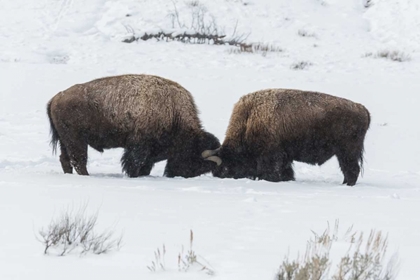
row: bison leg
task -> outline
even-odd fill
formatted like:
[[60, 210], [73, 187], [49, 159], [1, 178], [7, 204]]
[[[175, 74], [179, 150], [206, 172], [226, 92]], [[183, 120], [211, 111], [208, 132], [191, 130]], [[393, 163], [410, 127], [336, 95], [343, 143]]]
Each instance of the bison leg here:
[[66, 144], [71, 164], [79, 175], [89, 175], [87, 169], [87, 153], [88, 145], [82, 141], [77, 141], [79, 142], [72, 143], [71, 145], [67, 145]]
[[258, 178], [264, 180], [274, 182], [294, 180], [294, 172], [292, 167], [291, 162], [287, 161], [283, 155], [271, 155], [269, 156], [261, 156], [257, 161], [257, 168]]
[[132, 178], [136, 177], [149, 175], [154, 164], [154, 163], [150, 158], [150, 149], [142, 147], [142, 148], [136, 146], [132, 147], [125, 148], [121, 161], [123, 170], [128, 176]]
[[293, 181], [295, 180], [293, 167], [292, 166], [292, 162], [288, 162], [283, 168], [283, 171], [281, 173], [281, 180], [284, 181]]
[[154, 165], [154, 163], [153, 162], [149, 162], [147, 163], [140, 168], [139, 172], [139, 176], [146, 176], [150, 175], [152, 169]]
[[64, 172], [65, 173], [73, 174], [73, 168], [71, 165], [69, 156], [66, 148], [62, 142], [60, 142], [60, 151], [61, 149], [60, 159], [61, 165]]
[[178, 159], [174, 158], [169, 158], [167, 161], [164, 172], [164, 176], [171, 178], [178, 176], [182, 176], [183, 173], [181, 169], [182, 169], [182, 165]]
[[286, 153], [272, 153], [272, 154], [261, 156], [257, 161], [257, 168], [258, 178], [261, 179], [273, 182], [286, 181], [294, 180], [295, 179], [294, 175], [294, 171], [292, 165], [292, 161]]
[[[164, 176], [171, 178], [179, 176], [180, 177], [188, 178], [200, 175], [201, 174], [197, 174], [192, 170], [191, 165], [195, 163], [190, 159], [190, 158], [178, 155], [177, 156], [168, 158], [167, 161], [164, 172]], [[199, 165], [198, 161], [196, 164]]]
[[344, 179], [343, 184], [347, 184], [348, 186], [352, 186], [356, 184], [360, 171], [359, 160], [361, 156], [361, 153], [355, 152], [344, 151], [336, 155], [339, 162], [339, 164], [344, 176]]

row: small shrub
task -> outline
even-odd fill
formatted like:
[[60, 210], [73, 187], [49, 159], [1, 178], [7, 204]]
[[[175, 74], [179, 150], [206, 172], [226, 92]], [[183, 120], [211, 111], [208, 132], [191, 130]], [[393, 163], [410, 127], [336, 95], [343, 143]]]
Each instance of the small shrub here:
[[146, 41], [152, 39], [169, 42], [172, 41], [178, 41], [183, 43], [196, 44], [228, 45], [242, 48], [257, 44], [247, 44], [246, 40], [250, 34], [238, 34], [237, 31], [238, 22], [237, 21], [230, 38], [225, 34], [224, 29], [219, 27], [214, 16], [208, 13], [207, 8], [201, 2], [194, 0], [185, 3], [190, 12], [190, 21], [186, 22], [181, 19], [178, 9], [175, 3], [173, 3], [173, 10], [167, 15], [171, 18], [172, 28], [174, 30], [163, 30], [151, 33], [145, 33], [139, 37], [131, 26], [124, 26], [130, 35], [121, 42], [132, 43], [141, 40]]
[[313, 232], [314, 236], [308, 241], [304, 256], [291, 261], [286, 257], [280, 267], [275, 279], [280, 280], [311, 280], [315, 279], [322, 280], [390, 280], [395, 279], [397, 272], [397, 259], [395, 255], [387, 264], [384, 264], [385, 256], [387, 250], [388, 242], [387, 236], [384, 236], [381, 231], [372, 230], [365, 243], [364, 234], [353, 231], [352, 227], [349, 228], [343, 238], [349, 245], [347, 252], [339, 259], [335, 270], [330, 273], [334, 262], [330, 258], [330, 252], [332, 247], [338, 240], [338, 219], [332, 232], [330, 232], [329, 226], [323, 234], [319, 235]]
[[369, 8], [373, 5], [373, 1], [371, 0], [364, 0], [364, 6], [365, 8]]
[[327, 3], [326, 2], [322, 0], [318, 0], [319, 3], [323, 6], [327, 6]]
[[312, 65], [312, 63], [307, 61], [299, 61], [301, 62], [293, 63], [290, 67], [291, 69], [296, 70], [302, 70], [307, 68]]
[[369, 52], [364, 55], [364, 57], [382, 58], [392, 60], [390, 61], [401, 62], [410, 61], [411, 59], [410, 55], [407, 54], [403, 52], [394, 50], [395, 51], [383, 50], [381, 51], [379, 51], [376, 53]]
[[311, 33], [303, 29], [299, 29], [298, 31], [298, 35], [302, 37], [315, 37], [317, 36], [313, 33]]
[[238, 47], [244, 44], [248, 36], [247, 34], [238, 34], [237, 31], [238, 21], [235, 26], [232, 35], [227, 39], [227, 35], [223, 32], [224, 28], [219, 27], [214, 16], [208, 13], [207, 8], [200, 2], [196, 0], [193, 0], [185, 3], [190, 10], [190, 21], [186, 22], [181, 19], [178, 9], [175, 3], [173, 3], [173, 10], [168, 13], [171, 20], [173, 30], [169, 31], [161, 31], [150, 33], [145, 33], [141, 36], [136, 36], [133, 28], [126, 26], [127, 33], [132, 35], [122, 41], [129, 44], [130, 43], [140, 40], [146, 41], [151, 39], [155, 39], [159, 41], [179, 41], [183, 43], [198, 44], [229, 45]]
[[122, 236], [113, 239], [114, 231], [105, 231], [99, 234], [94, 231], [94, 229], [97, 223], [98, 214], [90, 215], [91, 216], [86, 215], [86, 205], [81, 207], [76, 213], [68, 210], [61, 213], [57, 218], [52, 220], [46, 229], [41, 228], [38, 233], [38, 240], [44, 244], [44, 254], [48, 254], [50, 249], [54, 249], [58, 255], [63, 256], [69, 253], [75, 249], [79, 250], [80, 254], [85, 254], [89, 252], [96, 254], [102, 254], [121, 247], [122, 240]]
[[195, 0], [190, 0], [192, 1], [187, 1], [186, 4], [188, 7], [199, 7], [201, 3], [199, 2], [201, 1]]
[[214, 16], [208, 13], [207, 7], [197, 0], [187, 1], [186, 4], [190, 11], [190, 22], [183, 22], [180, 17], [178, 9], [175, 3], [173, 1], [173, 9], [168, 15], [171, 19], [173, 29], [188, 29], [192, 30], [196, 33], [208, 34], [215, 35], [219, 35], [219, 29]]

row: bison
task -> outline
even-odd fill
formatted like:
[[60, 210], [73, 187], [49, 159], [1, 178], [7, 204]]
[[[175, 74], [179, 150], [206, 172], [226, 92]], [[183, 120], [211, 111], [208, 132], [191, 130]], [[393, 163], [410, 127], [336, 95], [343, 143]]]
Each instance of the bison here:
[[337, 158], [344, 177], [343, 183], [352, 186], [356, 184], [363, 162], [364, 142], [365, 136], [370, 124], [370, 115], [367, 109], [362, 105], [349, 100], [322, 93], [289, 89], [268, 89], [255, 92], [244, 96], [235, 104], [223, 144], [218, 149], [203, 151], [202, 157], [216, 163], [212, 172], [214, 176], [222, 178], [241, 178], [260, 179], [274, 182], [294, 180], [293, 161], [321, 165], [335, 155]]
[[60, 160], [64, 173], [72, 173], [73, 167], [79, 175], [88, 175], [87, 167], [88, 145], [101, 153], [106, 149], [121, 147], [124, 151], [121, 161], [123, 171], [130, 177], [149, 175], [155, 163], [167, 159], [164, 175], [168, 177], [180, 176], [185, 177], [194, 177], [211, 171], [213, 163], [205, 160], [200, 156], [204, 150], [215, 149], [220, 146], [219, 140], [213, 135], [204, 130], [198, 117], [198, 111], [192, 96], [188, 91], [176, 82], [158, 76], [146, 75], [122, 75], [98, 79], [82, 84], [77, 84], [55, 95], [48, 103], [47, 109], [52, 135], [51, 143], [55, 152], [59, 142], [61, 151]]

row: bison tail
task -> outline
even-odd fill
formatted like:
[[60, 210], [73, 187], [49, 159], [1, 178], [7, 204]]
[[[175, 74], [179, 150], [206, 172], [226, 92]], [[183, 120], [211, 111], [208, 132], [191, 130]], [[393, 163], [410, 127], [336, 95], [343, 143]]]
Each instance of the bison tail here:
[[57, 150], [57, 145], [59, 140], [59, 136], [57, 131], [54, 125], [51, 115], [51, 105], [52, 99], [47, 105], [47, 114], [49, 119], [50, 125], [50, 130], [51, 138], [50, 145], [52, 146], [53, 150], [53, 154], [55, 154]]
[[371, 116], [369, 111], [365, 108], [367, 116], [367, 123], [366, 130], [364, 131], [362, 143], [362, 150], [359, 158], [361, 171], [361, 174], [363, 177], [364, 173], [364, 165], [365, 159], [364, 155], [365, 151], [364, 146], [365, 135], [370, 126], [371, 122]]
[[360, 165], [361, 176], [363, 177], [364, 173], [364, 160], [365, 162], [364, 155], [364, 149], [363, 149], [359, 159]]

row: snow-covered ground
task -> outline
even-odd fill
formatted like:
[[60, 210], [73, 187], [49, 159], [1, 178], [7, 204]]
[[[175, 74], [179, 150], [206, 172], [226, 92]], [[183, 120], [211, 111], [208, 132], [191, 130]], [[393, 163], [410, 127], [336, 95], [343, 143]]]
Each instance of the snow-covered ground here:
[[[328, 224], [339, 218], [342, 230], [353, 224], [355, 229], [368, 231], [373, 228], [389, 233], [390, 253], [398, 251], [401, 262], [399, 279], [420, 279], [418, 260], [420, 249], [420, 110], [420, 2], [416, 0], [372, 0], [373, 5], [366, 9], [362, 0], [200, 0], [220, 28], [230, 35], [237, 24], [237, 34], [249, 34], [248, 41], [269, 43], [282, 48], [283, 52], [263, 54], [235, 54], [228, 51], [233, 47], [143, 41], [127, 44], [120, 42], [132, 34], [171, 29], [175, 3], [181, 22], [189, 23], [190, 8], [184, 1], [154, 0], [42, 0], [36, 1], [0, 0], [0, 279], [205, 279], [209, 276], [201, 272], [177, 272], [177, 257], [182, 245], [188, 248], [190, 228], [194, 231], [194, 249], [210, 263], [216, 272], [214, 279], [272, 279], [285, 255], [295, 256], [298, 250], [304, 249], [312, 230], [322, 232]], [[199, 108], [204, 127], [223, 140], [233, 104], [244, 94], [264, 88], [277, 87], [315, 90], [345, 97], [363, 104], [371, 111], [372, 122], [366, 138], [365, 171], [355, 187], [341, 186], [342, 176], [335, 158], [321, 167], [295, 163], [296, 182], [272, 183], [260, 181], [219, 179], [206, 175], [192, 179], [162, 178], [164, 163], [157, 164], [149, 177], [132, 179], [122, 176], [119, 160], [123, 150], [115, 149], [100, 153], [89, 150], [89, 177], [63, 174], [57, 156], [53, 156], [49, 144], [49, 127], [44, 106], [52, 96], [72, 85], [100, 77], [124, 73], [149, 73], [175, 80], [192, 92]], [[43, 246], [34, 238], [39, 229], [48, 225], [52, 217], [70, 205], [79, 205], [87, 202], [89, 211], [99, 211], [99, 227], [114, 225], [117, 232], [124, 231], [123, 246], [120, 251], [104, 255], [43, 256]], [[154, 258], [154, 251], [164, 243], [167, 251], [165, 272], [152, 273], [146, 268]], [[364, 55], [384, 50], [401, 52], [411, 57], [410, 61], [400, 62]], [[303, 61], [313, 63], [306, 70], [291, 70], [291, 65]]]

